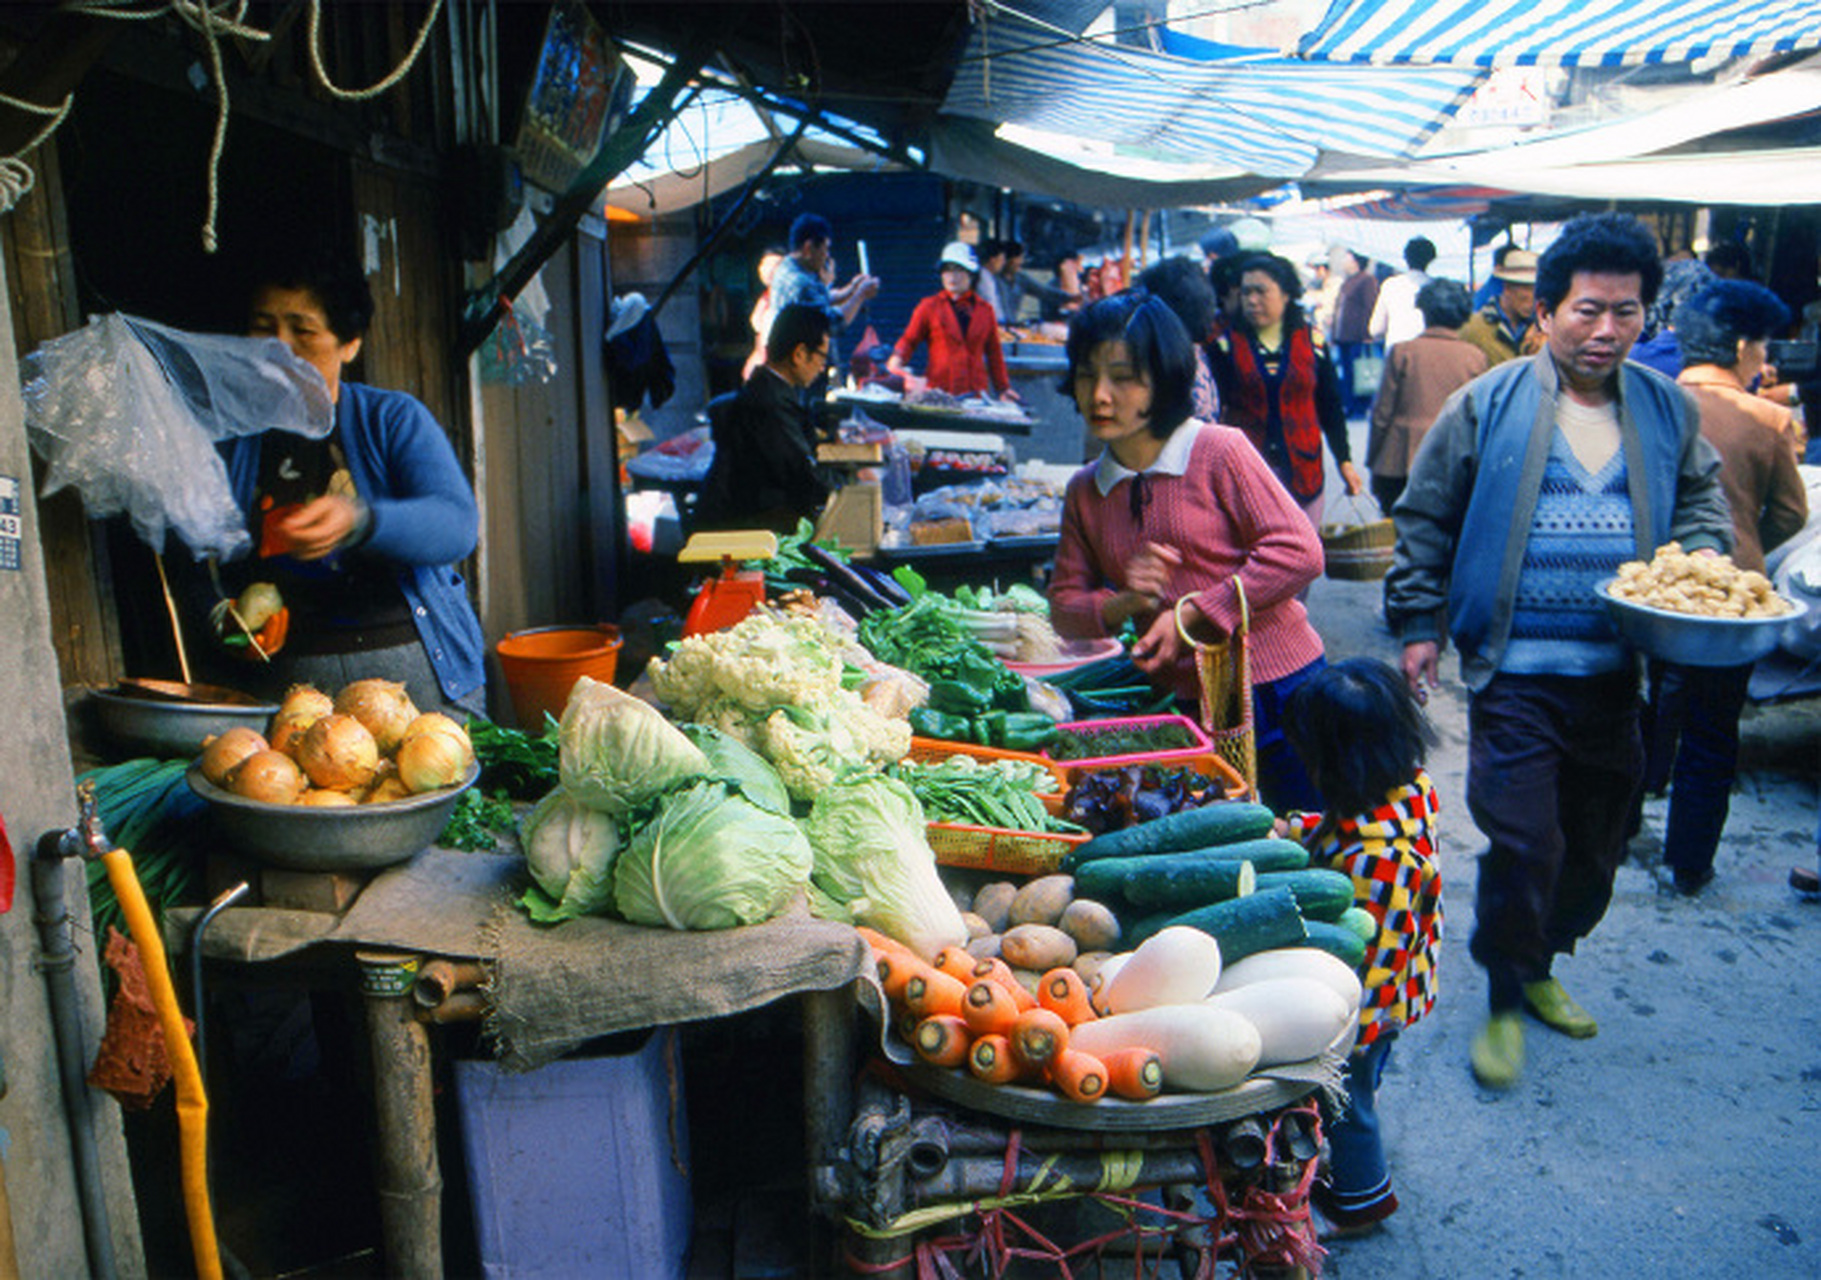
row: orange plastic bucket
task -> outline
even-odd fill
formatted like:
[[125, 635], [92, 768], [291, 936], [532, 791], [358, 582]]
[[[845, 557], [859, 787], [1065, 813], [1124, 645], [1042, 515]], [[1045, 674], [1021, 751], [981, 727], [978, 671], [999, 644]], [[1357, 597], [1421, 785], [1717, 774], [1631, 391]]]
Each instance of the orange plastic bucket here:
[[534, 734], [542, 732], [546, 712], [560, 719], [575, 682], [584, 675], [605, 683], [613, 682], [622, 641], [618, 627], [606, 624], [587, 626], [548, 626], [512, 632], [497, 643], [496, 648], [519, 728]]

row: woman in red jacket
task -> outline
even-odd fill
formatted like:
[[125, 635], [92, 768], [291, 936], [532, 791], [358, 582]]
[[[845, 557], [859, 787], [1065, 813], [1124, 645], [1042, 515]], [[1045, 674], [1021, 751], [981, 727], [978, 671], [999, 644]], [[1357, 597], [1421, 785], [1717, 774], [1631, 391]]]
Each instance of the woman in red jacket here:
[[959, 396], [982, 394], [990, 387], [999, 397], [1014, 399], [998, 335], [998, 321], [992, 307], [973, 290], [980, 269], [973, 247], [958, 241], [946, 245], [939, 261], [943, 290], [919, 301], [886, 366], [890, 372], [904, 376], [907, 359], [919, 344], [928, 344], [926, 385]]

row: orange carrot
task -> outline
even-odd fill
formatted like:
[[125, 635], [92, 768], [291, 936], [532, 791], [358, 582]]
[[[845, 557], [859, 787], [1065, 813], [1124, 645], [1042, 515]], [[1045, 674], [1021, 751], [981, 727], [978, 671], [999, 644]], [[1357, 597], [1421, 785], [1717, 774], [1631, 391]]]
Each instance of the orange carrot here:
[[1010, 993], [1000, 984], [989, 979], [980, 979], [968, 985], [962, 1011], [963, 1019], [975, 1034], [1008, 1034], [1021, 1012]]
[[1105, 1095], [1108, 1085], [1108, 1070], [1100, 1059], [1083, 1051], [1064, 1048], [1052, 1060], [1049, 1067], [1049, 1078], [1058, 1090], [1070, 1100], [1085, 1103], [1095, 1102]]
[[1020, 1011], [1035, 1007], [1036, 1001], [1031, 992], [1020, 983], [1008, 965], [999, 957], [987, 957], [976, 962], [973, 971], [974, 979], [989, 978], [1005, 987], [1012, 996]]
[[918, 1054], [924, 1061], [936, 1066], [960, 1066], [967, 1060], [971, 1041], [965, 1023], [956, 1015], [940, 1014], [923, 1018], [915, 1028], [913, 1044]]
[[1115, 1050], [1105, 1055], [1103, 1059], [1107, 1074], [1108, 1088], [1119, 1097], [1141, 1101], [1150, 1099], [1162, 1091], [1163, 1075], [1160, 1056], [1151, 1049], [1133, 1045]]
[[1064, 966], [1052, 969], [1044, 974], [1039, 982], [1036, 998], [1039, 1005], [1056, 1013], [1071, 1026], [1096, 1018], [1085, 981], [1073, 968]]
[[941, 971], [927, 966], [924, 970], [910, 978], [904, 988], [904, 1003], [909, 1010], [921, 1019], [940, 1014], [959, 1016], [963, 1009], [967, 989], [960, 981]]
[[948, 946], [938, 951], [931, 962], [933, 967], [954, 977], [965, 985], [972, 983], [975, 979], [974, 972], [975, 958], [962, 947]]
[[894, 938], [870, 927], [856, 924], [855, 930], [872, 948], [876, 954], [901, 953], [915, 956], [916, 954], [909, 946]]
[[1022, 1072], [1012, 1053], [1010, 1043], [1006, 1035], [988, 1033], [975, 1039], [969, 1051], [967, 1062], [970, 1072], [977, 1078], [988, 1083], [1010, 1083], [1020, 1078]]
[[900, 1003], [904, 1000], [906, 986], [913, 978], [936, 972], [925, 962], [907, 950], [900, 953], [875, 952], [881, 985], [889, 999]]
[[1060, 1016], [1050, 1010], [1034, 1007], [1020, 1013], [1009, 1036], [1014, 1056], [1022, 1067], [1034, 1073], [1048, 1067], [1068, 1045], [1069, 1027]]

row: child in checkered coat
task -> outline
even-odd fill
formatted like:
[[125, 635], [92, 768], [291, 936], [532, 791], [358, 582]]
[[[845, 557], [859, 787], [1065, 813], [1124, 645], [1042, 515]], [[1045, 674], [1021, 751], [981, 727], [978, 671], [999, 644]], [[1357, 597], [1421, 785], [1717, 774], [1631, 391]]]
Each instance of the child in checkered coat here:
[[1437, 798], [1422, 763], [1433, 734], [1400, 673], [1381, 661], [1354, 658], [1328, 666], [1297, 688], [1285, 709], [1285, 732], [1323, 799], [1325, 812], [1288, 814], [1289, 835], [1311, 849], [1312, 865], [1342, 870], [1352, 878], [1356, 903], [1379, 923], [1360, 970], [1363, 989], [1358, 1040], [1346, 1072], [1349, 1109], [1329, 1125], [1330, 1161], [1326, 1176], [1312, 1187], [1311, 1200], [1340, 1234], [1369, 1229], [1396, 1210], [1374, 1096], [1397, 1034], [1433, 1009], [1442, 924], [1441, 879], [1437, 864]]

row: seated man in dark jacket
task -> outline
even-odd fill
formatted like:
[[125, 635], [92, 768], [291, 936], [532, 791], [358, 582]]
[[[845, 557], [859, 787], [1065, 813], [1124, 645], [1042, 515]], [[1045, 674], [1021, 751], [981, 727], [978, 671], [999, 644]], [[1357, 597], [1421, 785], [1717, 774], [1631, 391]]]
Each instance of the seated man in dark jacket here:
[[778, 310], [766, 342], [766, 359], [722, 411], [710, 410], [715, 456], [696, 506], [697, 529], [770, 529], [780, 533], [794, 532], [799, 518], [815, 518], [831, 487], [815, 463], [815, 427], [803, 393], [825, 370], [830, 352], [830, 321], [823, 309], [792, 303]]

